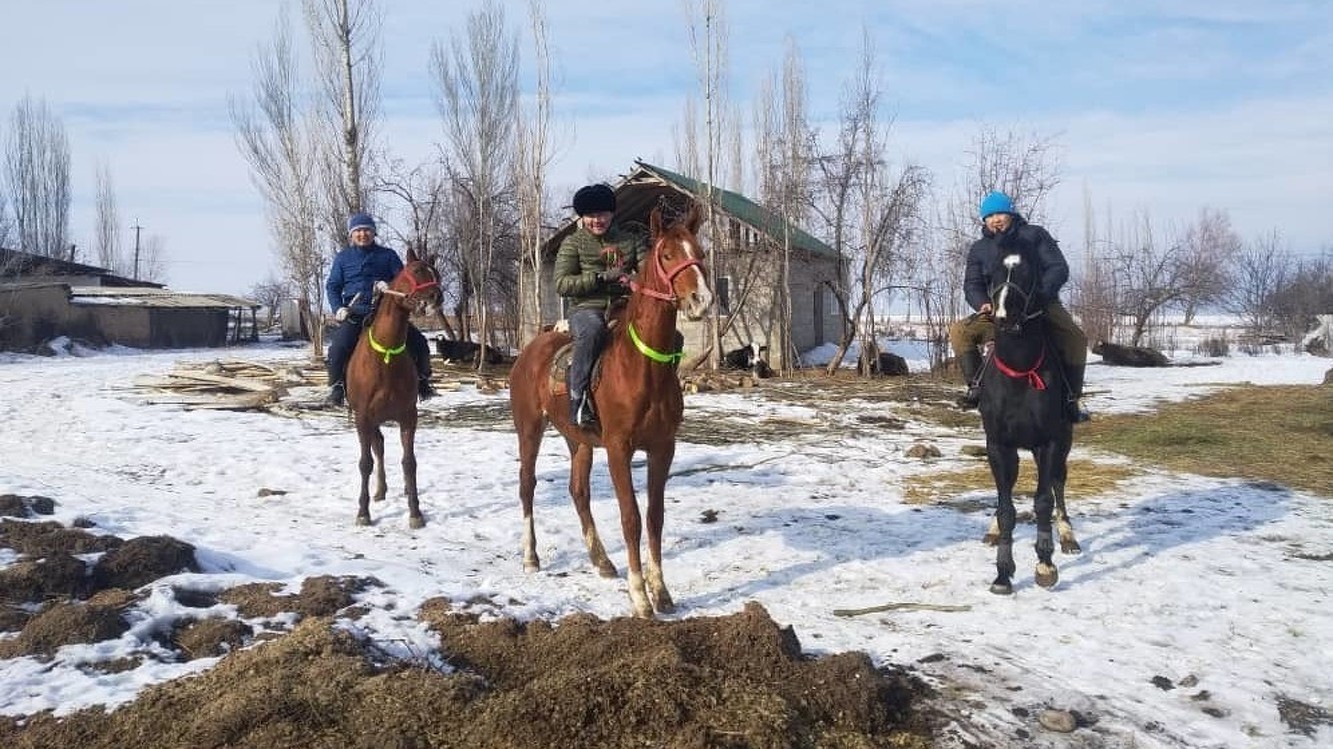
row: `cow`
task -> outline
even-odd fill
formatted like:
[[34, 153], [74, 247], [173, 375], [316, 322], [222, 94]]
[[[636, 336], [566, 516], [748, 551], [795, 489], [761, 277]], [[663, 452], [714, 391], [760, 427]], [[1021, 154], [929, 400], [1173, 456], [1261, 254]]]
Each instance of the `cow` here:
[[727, 352], [723, 358], [722, 368], [726, 370], [749, 370], [757, 377], [762, 378], [771, 377], [773, 373], [767, 362], [767, 347], [752, 342], [746, 346]]
[[1140, 367], [1165, 367], [1170, 366], [1170, 362], [1164, 354], [1152, 348], [1119, 345], [1104, 341], [1097, 341], [1092, 348], [1092, 353], [1102, 356], [1104, 363], [1110, 365]]

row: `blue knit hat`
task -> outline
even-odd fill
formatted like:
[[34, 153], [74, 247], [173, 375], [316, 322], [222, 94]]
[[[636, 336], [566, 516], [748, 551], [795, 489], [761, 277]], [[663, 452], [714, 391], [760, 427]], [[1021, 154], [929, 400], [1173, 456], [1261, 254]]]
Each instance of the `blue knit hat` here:
[[367, 228], [373, 233], [377, 231], [376, 223], [369, 214], [359, 212], [354, 214], [348, 219], [347, 230], [349, 234], [353, 231], [360, 228]]
[[1002, 192], [998, 191], [992, 191], [981, 201], [979, 211], [982, 220], [993, 214], [1002, 213], [1012, 214], [1016, 213], [1013, 202], [1009, 196]]

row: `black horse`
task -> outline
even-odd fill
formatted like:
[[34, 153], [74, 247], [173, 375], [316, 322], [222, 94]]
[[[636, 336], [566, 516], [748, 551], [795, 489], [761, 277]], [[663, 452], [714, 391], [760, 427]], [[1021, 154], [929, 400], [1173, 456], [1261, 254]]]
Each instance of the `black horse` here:
[[1066, 383], [1058, 350], [1051, 339], [1040, 301], [1033, 296], [1037, 279], [1033, 264], [1017, 253], [1006, 257], [989, 281], [996, 336], [991, 356], [982, 374], [979, 407], [986, 436], [988, 459], [998, 493], [998, 509], [984, 540], [997, 546], [997, 576], [990, 589], [996, 594], [1011, 594], [1015, 566], [1012, 549], [1016, 513], [1012, 493], [1018, 473], [1020, 448], [1031, 450], [1037, 467], [1037, 486], [1033, 504], [1037, 525], [1036, 553], [1038, 558], [1035, 579], [1039, 586], [1050, 587], [1058, 581], [1058, 571], [1053, 562], [1052, 516], [1054, 511], [1064, 554], [1081, 552], [1066, 511], [1064, 497], [1068, 454], [1072, 446], [1073, 426], [1065, 416]]

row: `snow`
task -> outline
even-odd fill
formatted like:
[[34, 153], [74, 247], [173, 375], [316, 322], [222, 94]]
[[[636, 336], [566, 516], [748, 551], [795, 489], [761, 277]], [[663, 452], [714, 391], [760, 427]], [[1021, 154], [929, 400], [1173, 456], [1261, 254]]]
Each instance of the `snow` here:
[[[1082, 556], [1056, 556], [1062, 579], [1052, 591], [1032, 585], [1032, 526], [1017, 530], [1015, 595], [993, 596], [994, 550], [979, 543], [990, 513], [904, 503], [901, 488], [906, 476], [975, 464], [957, 450], [981, 434], [929, 433], [945, 455], [927, 464], [902, 455], [924, 426], [902, 432], [720, 447], [680, 443], [669, 488], [663, 566], [680, 617], [726, 615], [757, 599], [814, 654], [864, 649], [879, 664], [912, 664], [924, 677], [962, 683], [981, 744], [1014, 737], [1045, 706], [1096, 716], [1097, 723], [1067, 736], [1036, 731], [1026, 745], [1170, 747], [1329, 746], [1333, 730], [1323, 725], [1313, 737], [1288, 732], [1275, 708], [1279, 696], [1328, 709], [1333, 705], [1333, 612], [1329, 563], [1295, 556], [1333, 552], [1333, 489], [1320, 496], [1246, 481], [1153, 471], [1107, 495], [1069, 498]], [[298, 585], [311, 575], [373, 576], [387, 585], [363, 594], [373, 613], [353, 625], [390, 652], [418, 658], [439, 644], [411, 615], [426, 598], [489, 599], [495, 615], [554, 618], [582, 611], [609, 618], [629, 613], [618, 517], [600, 453], [593, 474], [594, 513], [621, 580], [603, 580], [590, 568], [565, 488], [567, 457], [560, 439], [547, 436], [538, 465], [537, 536], [543, 572], [522, 572], [515, 439], [510, 431], [430, 426], [417, 433], [424, 530], [408, 529], [393, 437], [388, 438], [390, 501], [372, 507], [373, 527], [354, 526], [357, 446], [347, 421], [330, 413], [299, 418], [142, 405], [125, 388], [137, 375], [165, 373], [181, 362], [236, 358], [275, 363], [305, 359], [306, 351], [267, 344], [233, 351], [95, 352], [64, 344], [55, 358], [0, 354], [1, 493], [51, 496], [62, 524], [83, 516], [120, 537], [167, 534], [195, 545], [203, 571], [160, 581], [131, 613], [132, 629], [116, 641], [64, 647], [49, 664], [28, 657], [0, 661], [0, 714], [124, 705], [149, 685], [209, 668], [216, 660], [154, 661], [115, 675], [81, 670], [79, 664], [150, 649], [150, 632], [180, 613], [168, 584], [211, 591], [256, 580]], [[1220, 358], [1213, 366], [1135, 369], [1090, 366], [1088, 404], [1095, 413], [1145, 412], [1161, 401], [1189, 398], [1226, 383], [1317, 384], [1333, 362], [1307, 355], [1267, 355]], [[765, 414], [815, 420], [813, 410], [765, 402], [760, 391], [688, 394], [687, 420]], [[507, 404], [507, 396], [463, 387], [422, 406], [445, 414], [463, 404]], [[840, 617], [832, 612], [896, 602], [969, 607], [965, 611], [917, 610]], [[1177, 686], [1169, 691], [1151, 683], [1159, 675]]]

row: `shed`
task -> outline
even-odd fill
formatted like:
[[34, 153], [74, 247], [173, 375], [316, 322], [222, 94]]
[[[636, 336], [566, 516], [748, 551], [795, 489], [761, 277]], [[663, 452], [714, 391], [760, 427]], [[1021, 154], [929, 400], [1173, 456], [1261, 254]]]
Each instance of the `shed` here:
[[231, 295], [171, 291], [158, 284], [125, 279], [105, 269], [4, 250], [0, 261], [0, 348], [29, 349], [60, 335], [100, 344], [116, 344], [140, 348], [212, 347], [257, 340], [257, 303]]
[[[770, 348], [777, 366], [783, 365], [779, 331], [781, 321], [780, 264], [774, 261], [785, 245], [790, 247], [791, 343], [798, 352], [837, 340], [842, 330], [836, 303], [828, 287], [845, 276], [837, 253], [825, 243], [738, 192], [717, 188], [713, 190], [720, 239], [710, 273], [717, 297], [719, 325], [723, 331], [722, 351], [754, 343]], [[617, 196], [617, 223], [639, 222], [646, 226], [652, 209], [661, 203], [682, 207], [691, 200], [704, 204], [707, 185], [693, 178], [638, 160], [630, 174], [611, 184]], [[521, 329], [523, 341], [529, 340], [536, 330], [563, 317], [566, 302], [555, 294], [553, 275], [554, 258], [560, 243], [578, 227], [577, 216], [569, 214], [544, 245], [540, 274], [542, 305], [540, 320], [530, 320], [530, 312], [525, 309]], [[685, 336], [687, 358], [705, 350], [710, 345], [712, 319], [691, 322], [681, 318], [680, 329]], [[709, 242], [707, 230], [701, 230], [700, 241]]]

